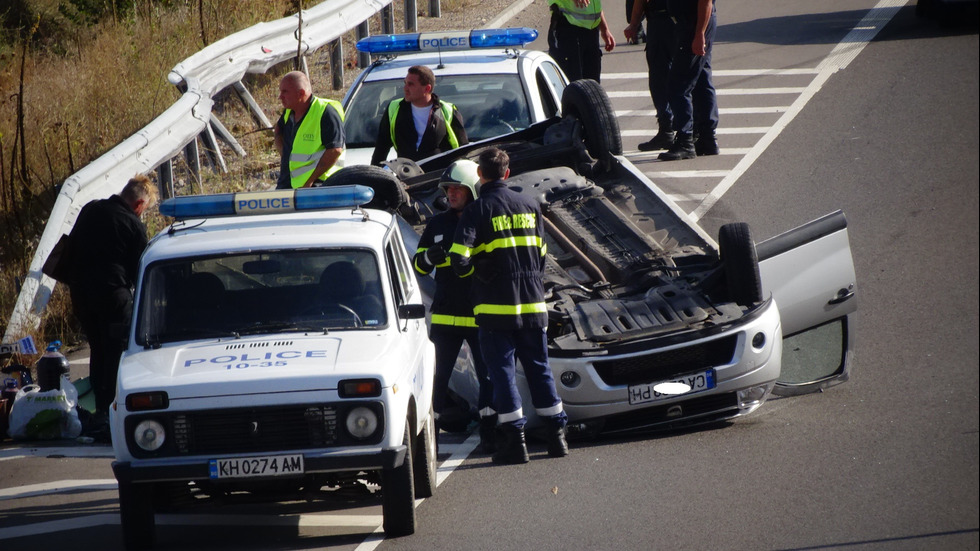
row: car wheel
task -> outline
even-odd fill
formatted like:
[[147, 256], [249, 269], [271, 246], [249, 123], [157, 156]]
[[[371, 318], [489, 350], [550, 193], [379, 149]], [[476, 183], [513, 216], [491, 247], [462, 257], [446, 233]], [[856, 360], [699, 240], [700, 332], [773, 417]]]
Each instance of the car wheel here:
[[152, 547], [155, 539], [155, 516], [153, 504], [153, 488], [152, 484], [137, 485], [127, 482], [119, 481], [118, 486], [119, 496], [120, 518], [125, 549], [148, 549]]
[[437, 466], [438, 444], [434, 413], [430, 405], [429, 414], [422, 431], [418, 437], [414, 462], [414, 472], [415, 494], [417, 498], [427, 498], [433, 495], [437, 481]]
[[609, 99], [603, 88], [595, 80], [585, 79], [571, 82], [564, 90], [562, 97], [562, 116], [573, 116], [582, 123], [585, 144], [590, 155], [607, 166], [611, 166], [611, 155], [623, 154], [620, 129]]
[[412, 435], [410, 429], [410, 423], [406, 420], [406, 427], [403, 441], [407, 448], [404, 461], [401, 466], [391, 469], [382, 470], [382, 492], [383, 526], [386, 535], [393, 537], [412, 535], [416, 529], [415, 495], [414, 488]]
[[393, 173], [380, 167], [369, 165], [354, 165], [340, 169], [325, 181], [324, 186], [351, 185], [357, 184], [373, 188], [374, 196], [372, 200], [364, 206], [369, 208], [388, 209], [395, 209], [409, 201], [409, 196]]
[[724, 224], [720, 229], [718, 242], [730, 299], [740, 305], [749, 305], [762, 300], [761, 279], [759, 269], [756, 247], [749, 230], [749, 226], [744, 223]]

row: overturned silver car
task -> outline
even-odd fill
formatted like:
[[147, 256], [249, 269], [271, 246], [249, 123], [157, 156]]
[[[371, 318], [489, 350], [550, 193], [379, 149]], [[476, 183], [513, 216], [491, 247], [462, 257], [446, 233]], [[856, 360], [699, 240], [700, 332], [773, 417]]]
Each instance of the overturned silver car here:
[[[590, 433], [652, 428], [670, 428], [729, 419], [754, 411], [773, 393], [787, 395], [806, 393], [847, 381], [853, 343], [856, 283], [844, 215], [839, 211], [756, 245], [746, 223], [725, 224], [714, 240], [623, 156], [618, 126], [605, 92], [593, 81], [576, 81], [564, 89], [562, 115], [515, 133], [477, 143], [419, 162], [397, 161], [388, 165], [399, 181], [377, 167], [350, 167], [336, 176], [373, 184], [378, 202], [397, 209], [419, 231], [441, 200], [437, 182], [443, 168], [460, 157], [474, 158], [490, 144], [506, 150], [511, 158], [510, 188], [537, 199], [546, 217], [548, 254], [545, 281], [550, 322], [548, 332], [552, 369], [572, 428]], [[470, 405], [475, 404], [476, 386], [462, 357], [452, 387]]]

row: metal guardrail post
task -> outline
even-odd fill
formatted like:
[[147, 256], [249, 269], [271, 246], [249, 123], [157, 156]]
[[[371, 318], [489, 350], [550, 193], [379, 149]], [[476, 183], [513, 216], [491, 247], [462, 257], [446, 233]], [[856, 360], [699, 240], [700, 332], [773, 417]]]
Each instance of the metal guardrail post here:
[[387, 4], [381, 11], [382, 34], [394, 34], [394, 14], [392, 4]]
[[245, 150], [240, 144], [234, 136], [213, 113], [210, 116], [210, 123], [212, 130], [217, 138], [225, 142], [238, 156], [243, 157], [248, 156]]
[[342, 89], [344, 84], [343, 49], [342, 41], [339, 38], [330, 44], [330, 57], [333, 89], [338, 90]]
[[160, 191], [161, 199], [166, 199], [174, 197], [174, 191], [173, 172], [172, 159], [169, 159], [159, 165], [157, 169], [158, 180], [158, 184]]
[[417, 16], [417, 5], [416, 0], [404, 0], [405, 13], [404, 17], [405, 21], [405, 31], [413, 33], [418, 31]]
[[440, 0], [429, 0], [429, 17], [441, 17], [441, 7]]
[[201, 178], [201, 170], [197, 140], [197, 138], [188, 143], [184, 149], [184, 155], [190, 171], [197, 184], [198, 191], [203, 194], [203, 186]]
[[[363, 21], [357, 28], [356, 35], [358, 40], [368, 37], [370, 33], [368, 21]], [[363, 69], [369, 66], [371, 62], [371, 57], [369, 52], [358, 52], [358, 67]]]
[[262, 109], [258, 104], [242, 82], [238, 81], [232, 85], [234, 90], [249, 110], [252, 115], [263, 128], [269, 128], [273, 125], [268, 119]]

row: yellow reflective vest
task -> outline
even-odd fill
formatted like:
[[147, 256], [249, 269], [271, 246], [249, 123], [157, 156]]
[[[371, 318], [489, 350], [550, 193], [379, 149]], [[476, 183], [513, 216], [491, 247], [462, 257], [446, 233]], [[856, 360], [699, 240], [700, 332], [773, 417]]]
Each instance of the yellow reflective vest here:
[[[445, 122], [446, 134], [452, 149], [459, 148], [459, 142], [452, 127], [454, 104], [440, 100], [440, 109]], [[391, 101], [388, 106], [389, 129], [392, 144], [396, 144], [395, 127], [395, 123], [401, 104], [408, 102], [398, 101]]]
[[601, 21], [601, 0], [592, 0], [588, 6], [584, 8], [578, 8], [573, 0], [549, 0], [549, 5], [555, 5], [570, 24], [587, 29], [594, 29], [600, 25]]
[[[299, 125], [292, 145], [288, 162], [291, 185], [294, 188], [302, 187], [306, 182], [324, 153], [325, 148], [322, 142], [321, 131], [321, 119], [327, 106], [334, 108], [339, 114], [342, 123], [345, 116], [341, 102], [329, 99], [314, 97], [309, 110]], [[343, 167], [346, 150], [344, 149], [336, 163], [326, 172], [322, 176], [327, 177]], [[283, 115], [284, 121], [289, 120], [292, 110], [286, 109]]]

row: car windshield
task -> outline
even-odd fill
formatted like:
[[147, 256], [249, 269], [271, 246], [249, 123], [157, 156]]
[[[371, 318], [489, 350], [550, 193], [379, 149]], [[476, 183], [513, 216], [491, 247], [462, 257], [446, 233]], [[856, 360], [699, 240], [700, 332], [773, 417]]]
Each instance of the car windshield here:
[[170, 342], [227, 336], [372, 327], [382, 326], [387, 322], [376, 257], [370, 250], [292, 250], [220, 255], [162, 261], [151, 264], [144, 272], [138, 308], [136, 339], [139, 344], [149, 346]]
[[[527, 128], [531, 123], [530, 113], [525, 95], [518, 75], [489, 74], [485, 75], [447, 75], [438, 77], [434, 90], [440, 99], [455, 104], [464, 119], [464, 126], [470, 141], [476, 141], [509, 133]], [[364, 82], [353, 96], [345, 109], [345, 135], [347, 148], [374, 147], [381, 118], [389, 101], [403, 97], [403, 79]]]

